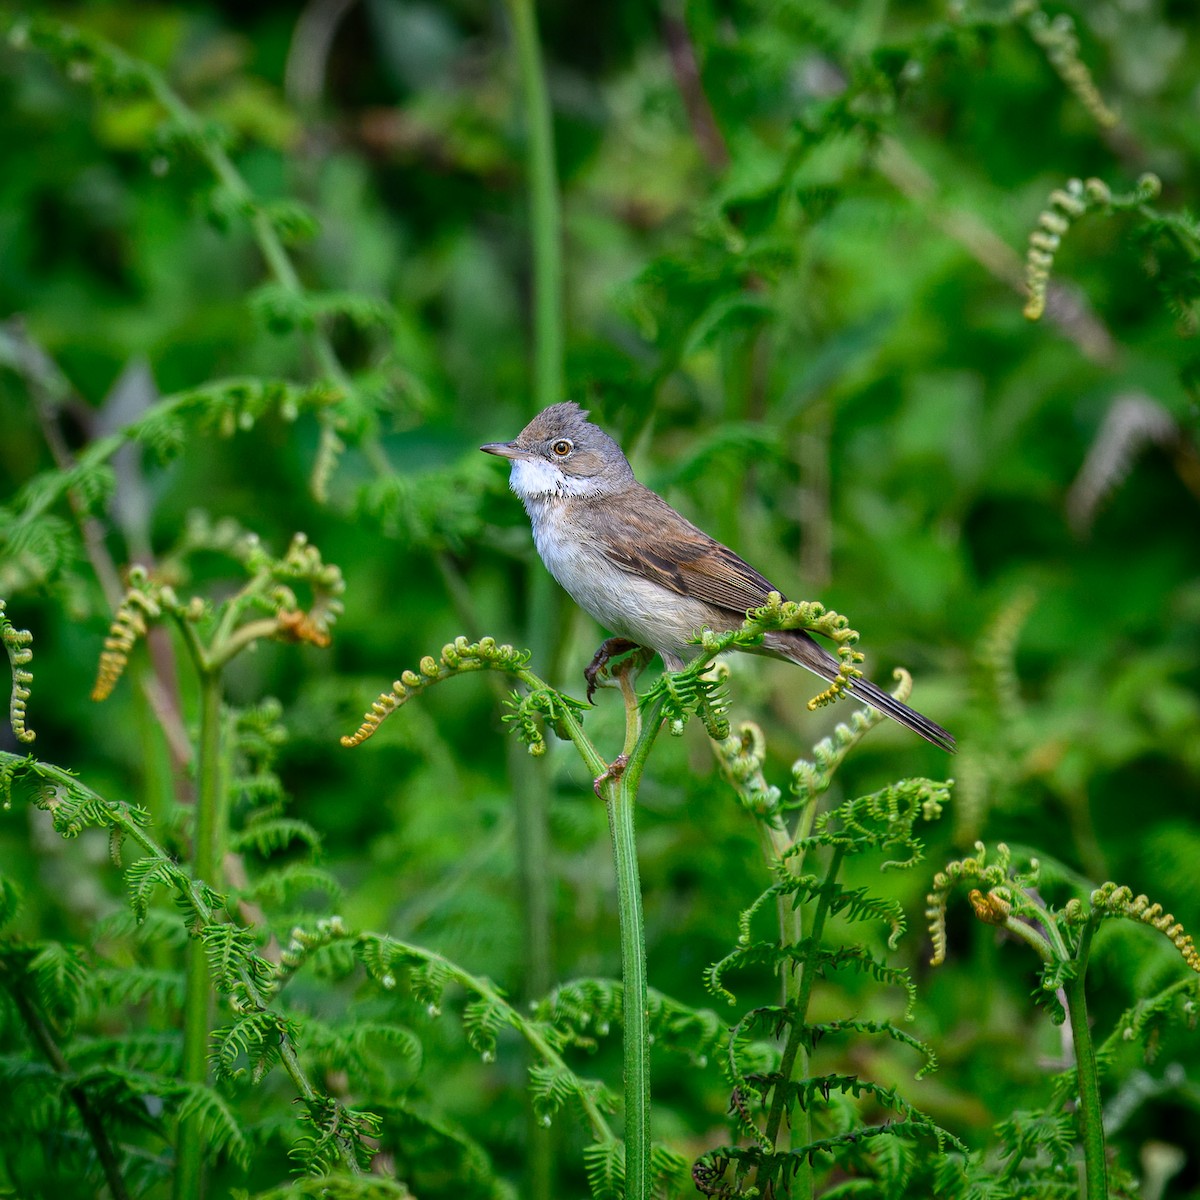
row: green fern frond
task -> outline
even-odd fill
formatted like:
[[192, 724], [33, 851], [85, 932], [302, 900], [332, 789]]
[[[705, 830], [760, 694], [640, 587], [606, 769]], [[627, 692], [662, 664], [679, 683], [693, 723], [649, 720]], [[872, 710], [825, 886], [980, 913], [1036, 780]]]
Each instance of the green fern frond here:
[[18, 741], [28, 744], [35, 739], [35, 733], [26, 727], [26, 704], [31, 694], [29, 686], [34, 678], [28, 668], [33, 656], [31, 648], [32, 634], [27, 630], [18, 630], [10, 622], [5, 612], [6, 602], [0, 598], [0, 636], [9, 660], [12, 683], [10, 694], [9, 717], [10, 728]]
[[732, 969], [767, 965], [779, 973], [802, 966], [806, 970], [814, 970], [822, 978], [831, 970], [848, 969], [867, 975], [880, 983], [902, 988], [908, 996], [907, 1014], [910, 1018], [916, 1003], [916, 988], [906, 971], [883, 963], [864, 946], [846, 945], [828, 949], [807, 937], [783, 947], [774, 941], [763, 941], [740, 946], [705, 971], [705, 983], [710, 992], [725, 999], [731, 1004], [736, 1003], [736, 997], [724, 984], [724, 977]]
[[422, 1056], [422, 1047], [417, 1035], [402, 1025], [382, 1021], [356, 1020], [350, 1031], [351, 1042], [361, 1058], [367, 1049], [377, 1043], [385, 1045], [401, 1058], [419, 1066]]
[[92, 456], [84, 456], [70, 466], [39, 472], [27, 480], [18, 491], [13, 507], [26, 518], [44, 512], [69, 494], [74, 493], [82, 507], [88, 512], [101, 508], [111, 499], [115, 486], [115, 476], [110, 466]]
[[849, 800], [817, 817], [815, 835], [794, 841], [789, 855], [806, 852], [817, 846], [834, 846], [852, 854], [867, 850], [896, 848], [907, 853], [907, 858], [883, 862], [881, 869], [903, 869], [913, 866], [923, 858], [923, 845], [913, 832], [916, 822], [936, 820], [949, 800], [953, 781], [936, 781], [923, 778], [909, 778], [888, 786], [874, 793]]
[[420, 1003], [424, 1004], [429, 1015], [436, 1016], [440, 1015], [445, 990], [455, 976], [449, 964], [439, 958], [430, 958], [423, 961], [411, 961], [409, 965], [409, 985], [415, 999]]
[[129, 865], [125, 870], [126, 882], [134, 915], [140, 921], [146, 918], [155, 887], [161, 886], [179, 890], [185, 885], [186, 875], [173, 861], [165, 858], [145, 857]]
[[0, 588], [7, 592], [25, 591], [56, 580], [73, 566], [78, 557], [78, 545], [74, 525], [53, 513], [26, 514], [0, 507], [0, 545], [5, 550], [0, 564]]
[[100, 657], [98, 675], [91, 694], [94, 701], [101, 701], [109, 697], [125, 669], [135, 642], [146, 635], [150, 623], [162, 615], [161, 598], [156, 587], [150, 586], [147, 579], [142, 586], [132, 585], [117, 609]]
[[101, 967], [94, 970], [93, 977], [98, 1000], [107, 1005], [127, 1007], [148, 1004], [166, 1008], [178, 1008], [182, 1006], [184, 993], [184, 975], [177, 969], [148, 967], [137, 964], [127, 964], [120, 967]]
[[600, 1104], [605, 1111], [612, 1112], [616, 1110], [616, 1097], [597, 1081], [585, 1081], [563, 1064], [533, 1063], [529, 1069], [529, 1081], [530, 1095], [534, 1110], [542, 1124], [548, 1126], [556, 1113], [571, 1101], [586, 1094], [595, 1103]]
[[1014, 1113], [997, 1124], [996, 1132], [1008, 1155], [1018, 1161], [1025, 1159], [1049, 1158], [1052, 1164], [1062, 1167], [1068, 1166], [1074, 1152], [1076, 1136], [1075, 1121], [1071, 1113], [1021, 1110]]
[[302, 1031], [306, 1053], [325, 1071], [344, 1071], [357, 1080], [379, 1078], [382, 1067], [389, 1072], [400, 1059], [419, 1067], [423, 1054], [423, 1048], [417, 1034], [399, 1023], [358, 1018], [333, 1024], [307, 1014], [303, 1020]]
[[298, 1034], [298, 1026], [273, 1011], [257, 1011], [240, 1016], [231, 1024], [213, 1032], [213, 1046], [210, 1056], [217, 1078], [235, 1078], [246, 1070], [239, 1063], [244, 1059], [249, 1065], [253, 1081], [258, 1083], [279, 1059], [279, 1049], [283, 1035], [294, 1037]]
[[[915, 1077], [920, 1079], [936, 1070], [938, 1065], [937, 1056], [932, 1046], [901, 1029], [892, 1022], [850, 1018], [796, 1025], [797, 1013], [792, 1005], [767, 1005], [754, 1009], [744, 1015], [732, 1031], [731, 1039], [734, 1043], [755, 1025], [768, 1026], [776, 1037], [786, 1028], [797, 1028], [810, 1052], [814, 1052], [825, 1037], [846, 1032], [871, 1036], [882, 1036], [912, 1049], [922, 1056], [924, 1060]], [[738, 1057], [735, 1044], [734, 1061]]]
[[241, 853], [253, 848], [264, 860], [298, 842], [314, 853], [320, 850], [321, 836], [308, 822], [294, 818], [274, 816], [252, 817], [242, 829], [231, 834], [230, 845], [235, 852]]
[[41, 1135], [70, 1126], [65, 1078], [47, 1064], [30, 1060], [28, 1053], [17, 1055], [0, 1055], [0, 1087], [5, 1098], [5, 1131], [10, 1137], [25, 1134]]
[[251, 309], [267, 330], [275, 334], [286, 334], [298, 330], [311, 332], [323, 323], [336, 319], [344, 320], [357, 329], [367, 332], [377, 329], [386, 329], [394, 320], [394, 313], [385, 302], [356, 293], [344, 292], [302, 292], [287, 284], [271, 282], [259, 286], [249, 297]]
[[482, 530], [481, 511], [485, 510], [484, 499], [489, 480], [472, 461], [410, 475], [397, 473], [379, 477], [362, 486], [355, 497], [355, 511], [375, 524], [391, 539], [396, 539], [403, 545], [418, 545], [434, 549], [455, 549], [477, 538]]
[[895, 949], [907, 928], [903, 906], [896, 900], [876, 896], [866, 887], [852, 888], [814, 875], [794, 876], [782, 870], [781, 877], [739, 916], [739, 941], [746, 944], [750, 939], [750, 923], [754, 914], [782, 897], [792, 897], [793, 908], [805, 901], [823, 899], [829, 916], [843, 915], [850, 922], [877, 920], [887, 924], [890, 931], [887, 941], [889, 949]]
[[982, 696], [992, 705], [1001, 721], [1011, 722], [1021, 715], [1022, 705], [1014, 662], [1017, 641], [1037, 602], [1037, 593], [1032, 588], [1024, 587], [1018, 589], [999, 609], [990, 621], [976, 647], [975, 660], [979, 670]]
[[1144, 895], [1135, 896], [1130, 888], [1107, 881], [1089, 896], [1090, 910], [1078, 902], [1068, 904], [1066, 912], [1067, 919], [1077, 923], [1084, 920], [1122, 917], [1148, 925], [1162, 933], [1177, 949], [1187, 965], [1195, 972], [1200, 973], [1200, 956], [1193, 939], [1171, 913], [1165, 912], [1161, 904], [1153, 903]]
[[254, 935], [244, 927], [227, 922], [204, 924], [199, 931], [199, 937], [204, 947], [213, 985], [223, 993], [233, 993], [243, 984], [245, 977], [262, 982], [271, 977], [274, 971], [273, 965], [258, 955]]
[[1153, 996], [1139, 999], [1118, 1019], [1111, 1034], [1097, 1050], [1097, 1059], [1102, 1068], [1110, 1064], [1122, 1046], [1133, 1042], [1150, 1046], [1156, 1035], [1172, 1023], [1178, 1022], [1194, 1027], [1200, 1008], [1200, 981], [1193, 975], [1177, 981]]
[[458, 1126], [432, 1110], [430, 1106], [395, 1102], [377, 1109], [386, 1126], [388, 1148], [397, 1158], [398, 1174], [409, 1180], [419, 1196], [425, 1170], [432, 1170], [437, 1181], [452, 1180], [455, 1194], [475, 1200], [516, 1200], [515, 1193], [498, 1176], [485, 1149]]
[[480, 1053], [486, 1063], [495, 1060], [497, 1038], [502, 1029], [510, 1025], [511, 1007], [490, 997], [477, 997], [465, 1006], [462, 1017], [464, 1029], [469, 1043], [476, 1052]]
[[[735, 1164], [742, 1170], [756, 1169], [758, 1179], [781, 1183], [794, 1175], [803, 1161], [812, 1164], [820, 1154], [838, 1159], [848, 1152], [858, 1152], [874, 1138], [920, 1137], [934, 1141], [940, 1155], [949, 1145], [964, 1155], [968, 1152], [961, 1141], [895, 1094], [888, 1097], [889, 1088], [870, 1093], [878, 1102], [903, 1114], [900, 1120], [875, 1125], [863, 1124], [777, 1152], [761, 1146], [720, 1147], [701, 1156], [693, 1168], [693, 1179], [698, 1190], [710, 1197], [732, 1197], [743, 1193], [724, 1183], [729, 1167]], [[807, 1102], [813, 1103], [815, 1096], [843, 1088], [854, 1095], [852, 1077], [826, 1076], [803, 1082], [810, 1086]]]
[[614, 1139], [591, 1144], [583, 1150], [584, 1166], [592, 1200], [625, 1200], [625, 1154], [623, 1142]]
[[[606, 1037], [612, 1026], [624, 1022], [623, 987], [619, 981], [600, 978], [582, 978], [560, 985], [535, 1006], [534, 1015], [565, 1041], [590, 1048], [595, 1044], [593, 1036]], [[651, 987], [647, 993], [647, 1015], [649, 1035], [656, 1045], [666, 1050], [684, 1053], [701, 1066], [724, 1043], [726, 1032], [725, 1025], [713, 1010], [693, 1008]]]
[[550, 1027], [564, 1045], [568, 1041], [589, 1048], [596, 1045], [592, 1033], [599, 1037], [607, 1036], [613, 1024], [621, 1023], [623, 1011], [623, 991], [619, 981], [602, 978], [581, 978], [559, 985], [536, 1005], [534, 1012], [535, 1018]]
[[268, 809], [277, 810], [286, 799], [281, 779], [272, 771], [256, 771], [258, 772], [237, 775], [229, 780], [229, 792], [234, 800], [259, 810]]
[[[287, 944], [281, 949], [279, 962], [274, 971], [269, 987], [276, 994], [303, 967], [310, 962], [320, 962], [326, 969], [325, 978], [342, 978], [354, 971], [357, 959], [387, 988], [394, 987], [396, 982], [391, 970], [389, 953], [385, 965], [376, 943], [386, 943], [388, 939], [366, 939], [362, 946], [358, 945], [339, 917], [321, 919], [312, 927], [296, 925], [292, 930]], [[332, 951], [337, 959], [321, 958], [323, 951]]]
[[257, 902], [289, 907], [294, 907], [300, 898], [310, 893], [318, 893], [335, 903], [341, 899], [343, 892], [340, 882], [329, 872], [306, 863], [289, 863], [282, 867], [261, 872], [247, 888], [236, 891], [234, 895]]
[[653, 1194], [661, 1197], [679, 1195], [689, 1181], [690, 1169], [690, 1160], [679, 1152], [660, 1142], [652, 1142], [650, 1150], [650, 1175]]
[[700, 718], [710, 738], [718, 743], [729, 737], [727, 672], [720, 668], [713, 670], [706, 664], [696, 664], [677, 673], [665, 672], [641, 701], [643, 709], [662, 699], [662, 715], [672, 735], [679, 736], [689, 718], [694, 715]]
[[93, 940], [98, 946], [109, 940], [129, 943], [135, 946], [161, 946], [168, 949], [177, 950], [187, 943], [188, 935], [187, 929], [179, 920], [177, 912], [164, 909], [149, 908], [141, 917], [130, 908], [119, 908], [99, 919], [93, 929]]
[[419, 672], [405, 671], [391, 689], [379, 697], [355, 734], [341, 737], [341, 745], [348, 747], [356, 747], [373, 735], [383, 720], [413, 696], [432, 684], [465, 672], [490, 669], [521, 676], [529, 660], [529, 651], [517, 651], [510, 645], [498, 645], [494, 638], [486, 637], [473, 644], [461, 636], [443, 647], [439, 660], [427, 655], [420, 661]]
[[[882, 713], [872, 710], [858, 710], [851, 716], [849, 724], [839, 722], [831, 736], [821, 740], [814, 748], [812, 759], [797, 759], [793, 764], [791, 790], [796, 799], [785, 807], [804, 807], [813, 802], [830, 787], [835, 773], [847, 755], [862, 739], [868, 731], [886, 719]], [[906, 671], [896, 670], [899, 686], [892, 692], [898, 700], [907, 701], [913, 681]]]
[[578, 716], [586, 709], [586, 705], [551, 688], [544, 687], [533, 689], [523, 695], [518, 692], [512, 692], [504, 703], [507, 712], [503, 714], [502, 721], [509, 724], [534, 757], [539, 757], [545, 753], [546, 745], [541, 729], [541, 722], [545, 722], [563, 736], [562, 725], [563, 716], [568, 712]]
[[1063, 82], [1076, 97], [1101, 129], [1111, 129], [1119, 123], [1119, 117], [1107, 104], [1095, 84], [1090, 71], [1080, 56], [1080, 48], [1074, 21], [1069, 14], [1061, 13], [1052, 18], [1036, 6], [1025, 18], [1025, 25], [1031, 38], [1046, 54], [1048, 60]]
[[704, 1066], [724, 1041], [727, 1031], [724, 1023], [715, 1012], [686, 1005], [654, 989], [648, 989], [648, 1019], [651, 1039], [665, 1049], [685, 1053], [696, 1066]]
[[95, 1005], [95, 982], [88, 957], [83, 948], [54, 942], [45, 942], [37, 945], [36, 951], [26, 964], [25, 970], [32, 982], [38, 1005], [60, 1029], [67, 1029], [84, 1013]]
[[1099, 210], [1107, 214], [1130, 210], [1138, 211], [1143, 217], [1152, 218], [1156, 215], [1145, 206], [1161, 192], [1161, 181], [1153, 174], [1144, 174], [1138, 181], [1134, 190], [1126, 195], [1116, 196], [1103, 181], [1093, 178], [1086, 180], [1070, 179], [1064, 189], [1055, 189], [1050, 196], [1048, 206], [1038, 217], [1038, 227], [1030, 235], [1026, 261], [1026, 288], [1029, 297], [1023, 312], [1026, 318], [1035, 321], [1044, 314], [1050, 274], [1061, 240], [1073, 222], [1090, 212]]
[[204, 1085], [177, 1081], [170, 1092], [180, 1100], [177, 1116], [179, 1122], [195, 1121], [199, 1124], [208, 1153], [217, 1155], [224, 1154], [244, 1170], [249, 1167], [250, 1157], [249, 1148], [238, 1122], [225, 1101], [215, 1090]]
[[766, 760], [766, 740], [761, 728], [753, 722], [742, 722], [735, 733], [724, 739], [709, 739], [722, 774], [735, 790], [748, 810], [761, 818], [778, 822], [781, 794], [780, 789], [768, 783], [763, 770]]
[[313, 1129], [295, 1141], [289, 1155], [305, 1172], [324, 1175], [341, 1163], [343, 1146], [350, 1146], [361, 1168], [366, 1168], [374, 1154], [373, 1144], [377, 1141], [382, 1128], [382, 1120], [376, 1112], [350, 1107], [330, 1097], [319, 1097], [300, 1113], [301, 1122]]
[[178, 1033], [146, 1030], [141, 1032], [125, 1031], [112, 1037], [74, 1035], [70, 1042], [71, 1065], [75, 1071], [119, 1069], [146, 1075], [164, 1076], [171, 1079], [178, 1077], [181, 1066], [181, 1040]]

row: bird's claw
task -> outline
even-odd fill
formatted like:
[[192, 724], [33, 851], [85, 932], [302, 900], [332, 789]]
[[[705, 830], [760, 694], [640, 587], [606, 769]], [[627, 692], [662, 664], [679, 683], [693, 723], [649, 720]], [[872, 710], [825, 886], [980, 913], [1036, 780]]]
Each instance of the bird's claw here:
[[607, 767], [605, 771], [595, 778], [593, 782], [593, 789], [598, 799], [603, 799], [601, 788], [604, 783], [611, 780], [619, 779], [624, 772], [629, 762], [629, 755], [623, 752]]
[[587, 685], [587, 702], [591, 704], [601, 674], [605, 669], [612, 658], [637, 648], [638, 644], [628, 639], [614, 636], [605, 640], [598, 649], [588, 667], [583, 671]]

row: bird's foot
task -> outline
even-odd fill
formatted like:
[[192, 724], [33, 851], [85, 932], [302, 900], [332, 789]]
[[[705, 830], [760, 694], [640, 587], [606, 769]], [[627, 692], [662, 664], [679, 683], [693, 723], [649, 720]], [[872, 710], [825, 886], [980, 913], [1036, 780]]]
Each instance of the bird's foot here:
[[611, 659], [639, 647], [637, 643], [625, 638], [613, 636], [605, 640], [598, 649], [588, 667], [583, 671], [587, 685], [587, 702], [591, 703], [601, 674], [606, 668]]
[[597, 798], [603, 799], [601, 788], [604, 783], [611, 780], [619, 779], [624, 772], [629, 762], [629, 755], [622, 752], [593, 782], [593, 788]]

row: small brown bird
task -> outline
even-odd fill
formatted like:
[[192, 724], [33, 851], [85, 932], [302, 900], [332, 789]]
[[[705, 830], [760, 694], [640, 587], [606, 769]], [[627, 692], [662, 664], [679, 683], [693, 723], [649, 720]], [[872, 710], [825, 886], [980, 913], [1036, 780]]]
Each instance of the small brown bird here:
[[[610, 655], [642, 646], [659, 652], [668, 671], [677, 671], [701, 649], [692, 640], [703, 626], [719, 633], [740, 626], [749, 609], [763, 606], [776, 587], [731, 550], [704, 533], [638, 481], [617, 442], [590, 421], [577, 403], [553, 404], [534, 417], [514, 441], [481, 446], [482, 450], [511, 460], [510, 488], [521, 498], [531, 521], [536, 548], [550, 573], [585, 611], [618, 636], [605, 642], [587, 673], [590, 697], [598, 670]], [[802, 666], [828, 682], [838, 674], [838, 661], [804, 630], [767, 632], [758, 651]], [[852, 694], [947, 751], [954, 752], [955, 740], [947, 731], [863, 678], [850, 684]]]

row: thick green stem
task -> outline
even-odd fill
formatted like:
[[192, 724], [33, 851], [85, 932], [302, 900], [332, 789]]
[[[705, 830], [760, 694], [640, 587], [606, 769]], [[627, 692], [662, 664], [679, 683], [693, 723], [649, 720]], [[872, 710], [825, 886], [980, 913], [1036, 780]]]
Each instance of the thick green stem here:
[[650, 1120], [649, 1037], [647, 1003], [647, 972], [642, 909], [634, 827], [637, 781], [623, 775], [607, 804], [617, 885], [622, 967], [624, 1024], [623, 1065], [625, 1108], [625, 1200], [646, 1200], [650, 1195]]
[[528, 139], [528, 173], [533, 249], [534, 353], [534, 395], [540, 409], [561, 400], [564, 391], [563, 364], [563, 301], [561, 227], [551, 112], [548, 99], [533, 0], [508, 0], [524, 96]]
[[1089, 923], [1082, 931], [1078, 950], [1075, 956], [1076, 973], [1064, 986], [1075, 1055], [1078, 1084], [1080, 1133], [1083, 1145], [1087, 1200], [1107, 1200], [1108, 1194], [1103, 1115], [1100, 1098], [1096, 1057], [1088, 1019], [1085, 985], [1086, 967], [1095, 926]]
[[[192, 874], [219, 889], [223, 836], [223, 819], [221, 799], [221, 700], [219, 675], [212, 671], [201, 673], [200, 743], [197, 764], [197, 789], [195, 807]], [[204, 945], [200, 939], [192, 938], [187, 945], [182, 1074], [186, 1083], [205, 1084], [208, 1077], [208, 1053], [212, 1016], [212, 994]], [[174, 1189], [175, 1200], [196, 1200], [203, 1195], [203, 1141], [200, 1120], [194, 1117], [180, 1121]]]
[[[539, 409], [557, 403], [564, 395], [561, 225], [552, 123], [533, 0], [508, 0], [524, 102], [528, 143], [527, 168], [533, 263], [533, 392]], [[528, 985], [535, 995], [548, 987], [552, 972], [552, 954], [549, 882], [543, 866], [549, 843], [548, 818], [549, 795], [546, 781], [523, 764], [513, 773], [517, 791], [518, 856], [524, 896], [526, 949], [532, 968]], [[552, 1147], [534, 1120], [531, 1109], [531, 1152], [527, 1177], [532, 1200], [552, 1196]], [[547, 619], [554, 606], [552, 586], [539, 565], [531, 582], [530, 643], [536, 652], [550, 648], [534, 644], [546, 638], [553, 623]], [[536, 655], [538, 661], [550, 663], [549, 653]]]
[[617, 889], [622, 966], [624, 1024], [623, 1061], [625, 1108], [625, 1200], [648, 1200], [651, 1194], [650, 1156], [651, 1152], [649, 1038], [646, 949], [635, 835], [635, 812], [640, 779], [646, 758], [661, 726], [661, 705], [652, 706], [644, 721], [628, 668], [619, 674], [626, 707], [625, 769], [602, 785], [611, 832]]

